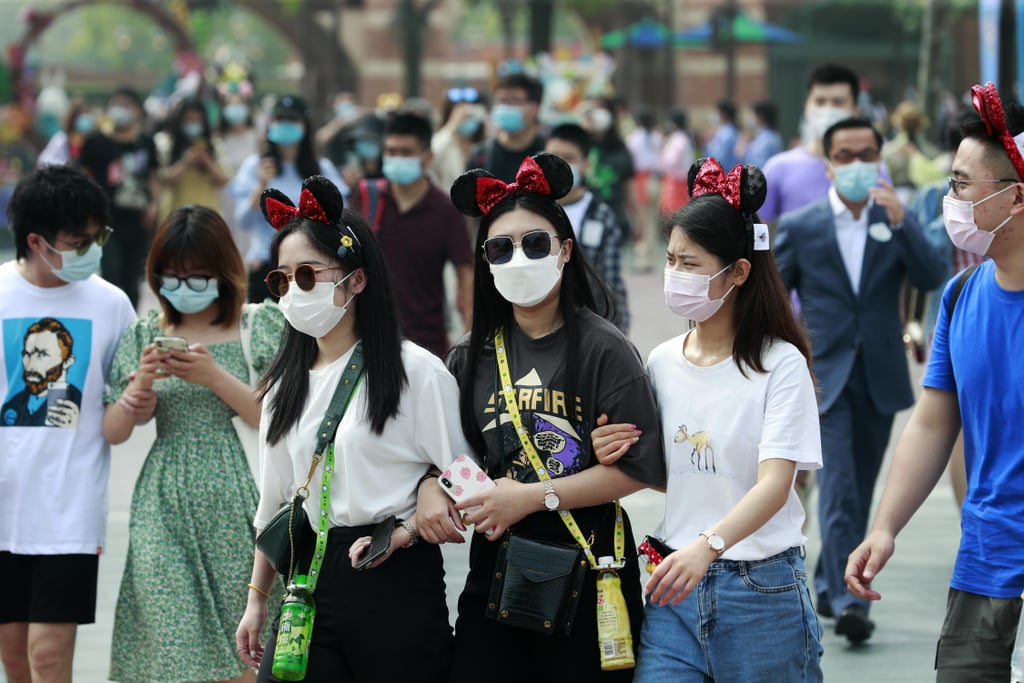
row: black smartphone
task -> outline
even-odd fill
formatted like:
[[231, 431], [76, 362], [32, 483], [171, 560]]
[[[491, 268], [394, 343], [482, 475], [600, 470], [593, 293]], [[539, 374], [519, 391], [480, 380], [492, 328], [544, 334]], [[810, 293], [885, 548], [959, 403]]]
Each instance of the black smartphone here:
[[282, 171], [280, 152], [275, 144], [267, 142], [264, 147], [261, 157], [271, 159], [274, 163], [276, 176], [280, 176]]
[[372, 532], [372, 540], [369, 547], [358, 560], [355, 568], [360, 571], [368, 569], [373, 562], [385, 555], [390, 547], [392, 533], [396, 524], [396, 519], [393, 514], [382, 522], [376, 525]]

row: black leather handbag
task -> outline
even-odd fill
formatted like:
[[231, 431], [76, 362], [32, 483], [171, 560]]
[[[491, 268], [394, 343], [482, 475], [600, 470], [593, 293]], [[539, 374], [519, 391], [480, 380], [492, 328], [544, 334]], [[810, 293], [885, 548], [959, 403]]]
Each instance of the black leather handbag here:
[[305, 497], [297, 493], [292, 500], [281, 507], [256, 539], [256, 544], [271, 563], [279, 574], [290, 578], [295, 559], [301, 551], [302, 541], [309, 533], [308, 517], [303, 505]]
[[508, 625], [554, 636], [568, 636], [571, 631], [584, 581], [589, 567], [582, 548], [541, 541], [508, 533], [502, 542], [497, 561], [486, 612], [487, 617]]

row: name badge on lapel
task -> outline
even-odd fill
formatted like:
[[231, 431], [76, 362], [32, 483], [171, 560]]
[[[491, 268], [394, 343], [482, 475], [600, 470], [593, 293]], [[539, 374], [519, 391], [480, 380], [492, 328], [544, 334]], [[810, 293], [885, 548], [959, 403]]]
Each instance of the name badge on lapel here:
[[882, 243], [889, 242], [892, 238], [892, 230], [884, 223], [880, 222], [869, 225], [868, 232], [869, 236], [876, 241]]

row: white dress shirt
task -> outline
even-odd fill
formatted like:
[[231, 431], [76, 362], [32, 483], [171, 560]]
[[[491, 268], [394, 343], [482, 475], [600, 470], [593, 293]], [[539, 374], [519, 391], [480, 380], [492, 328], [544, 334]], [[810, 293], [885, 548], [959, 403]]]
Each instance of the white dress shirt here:
[[850, 280], [852, 288], [855, 294], [859, 293], [859, 282], [861, 277], [867, 235], [869, 210], [874, 205], [871, 200], [863, 207], [859, 218], [855, 218], [852, 212], [841, 200], [834, 186], [828, 189], [828, 197], [834, 220], [836, 238], [845, 268]]

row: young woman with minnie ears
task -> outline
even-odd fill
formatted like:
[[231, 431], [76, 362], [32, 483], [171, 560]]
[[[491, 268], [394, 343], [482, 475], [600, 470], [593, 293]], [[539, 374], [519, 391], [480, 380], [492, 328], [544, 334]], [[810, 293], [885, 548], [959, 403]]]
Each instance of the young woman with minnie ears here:
[[[581, 534], [595, 557], [615, 555], [626, 563], [620, 574], [632, 628], [637, 636], [642, 613], [638, 566], [628, 519], [617, 520], [615, 500], [646, 486], [663, 486], [664, 473], [660, 442], [656, 439], [655, 404], [639, 356], [626, 337], [603, 317], [612, 301], [575, 244], [571, 223], [556, 201], [572, 188], [572, 170], [562, 159], [550, 154], [538, 154], [523, 161], [514, 182], [507, 184], [478, 168], [459, 177], [451, 191], [453, 202], [466, 216], [482, 217], [475, 241], [474, 311], [471, 335], [451, 352], [448, 365], [459, 379], [462, 426], [476, 460], [498, 485], [488, 493], [461, 502], [458, 509], [480, 508], [465, 515], [466, 524], [475, 524], [468, 579], [459, 603], [452, 681], [503, 681], [632, 680], [632, 671], [601, 671], [596, 619], [596, 571], [586, 571], [572, 628], [565, 638], [504, 624], [486, 615], [499, 552], [509, 529], [524, 537], [581, 548]], [[652, 436], [643, 438], [613, 467], [597, 467], [588, 435], [601, 412], [634, 422]], [[526, 452], [504, 394], [514, 393], [523, 430], [546, 473], [542, 481]], [[566, 510], [576, 522], [576, 534], [568, 530]]]
[[[436, 545], [420, 543], [412, 518], [417, 508], [417, 488], [428, 467], [445, 468], [454, 455], [468, 450], [457, 420], [457, 386], [439, 358], [402, 338], [381, 254], [366, 221], [345, 206], [338, 188], [321, 175], [303, 181], [298, 209], [279, 190], [267, 190], [259, 203], [269, 223], [278, 231], [270, 245], [274, 268], [266, 279], [287, 321], [283, 343], [266, 377], [261, 419], [260, 500], [253, 525], [262, 530], [308, 476], [311, 482], [304, 508], [311, 526], [308, 536], [327, 541], [299, 543], [294, 573], [310, 576], [316, 610], [305, 682], [390, 680], [447, 681], [452, 636], [446, 603], [441, 553]], [[255, 553], [248, 605], [235, 634], [239, 654], [250, 666], [259, 666], [258, 681], [270, 681], [277, 625], [265, 651], [258, 640], [275, 574], [272, 565], [258, 548]], [[319, 429], [335, 392], [352, 367], [362, 365], [332, 445], [309, 476]], [[356, 571], [349, 555], [350, 547], [391, 515], [397, 516], [388, 553], [368, 571]]]
[[[637, 681], [729, 681], [750, 680], [821, 681], [821, 628], [807, 590], [801, 527], [805, 514], [792, 486], [798, 469], [819, 469], [822, 461], [808, 338], [794, 317], [768, 245], [768, 230], [755, 216], [766, 195], [765, 177], [756, 166], [736, 166], [726, 175], [715, 159], [700, 159], [690, 168], [689, 187], [693, 200], [670, 218], [665, 284], [666, 303], [673, 312], [694, 322], [691, 329], [652, 350], [647, 367], [657, 398], [669, 473], [665, 517], [658, 534], [668, 547], [660, 554], [647, 543], [641, 548], [656, 566], [643, 591], [649, 596], [640, 644]], [[630, 454], [638, 434], [630, 424], [609, 424], [593, 431], [594, 447], [601, 462], [609, 465]]]

